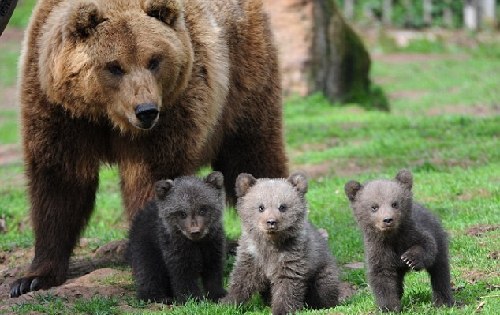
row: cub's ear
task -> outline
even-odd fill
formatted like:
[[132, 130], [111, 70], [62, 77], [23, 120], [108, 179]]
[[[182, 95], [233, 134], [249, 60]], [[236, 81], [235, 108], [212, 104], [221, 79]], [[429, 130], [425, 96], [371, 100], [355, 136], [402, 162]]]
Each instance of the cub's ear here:
[[148, 0], [145, 2], [145, 6], [144, 10], [148, 16], [153, 17], [163, 22], [167, 25], [171, 27], [175, 26], [176, 22], [178, 18], [182, 12], [182, 8], [180, 0]]
[[80, 1], [76, 3], [71, 5], [69, 14], [67, 18], [65, 29], [66, 34], [72, 37], [82, 39], [90, 36], [97, 26], [106, 20], [101, 12], [98, 7], [96, 3], [88, 1]]
[[236, 180], [235, 189], [236, 193], [236, 197], [242, 197], [248, 192], [249, 188], [253, 186], [256, 182], [257, 180], [250, 174], [244, 173], [240, 173], [242, 174], [239, 174]]
[[303, 194], [307, 193], [308, 189], [308, 183], [307, 178], [305, 174], [301, 172], [298, 172], [291, 174], [287, 180], [289, 182], [301, 193]]
[[352, 180], [345, 184], [345, 193], [351, 203], [352, 202], [354, 201], [357, 194], [362, 187], [362, 186], [359, 182]]
[[156, 198], [159, 200], [165, 200], [166, 197], [169, 191], [170, 191], [174, 184], [172, 180], [168, 179], [169, 180], [161, 180], [156, 182], [155, 185], [155, 190]]
[[398, 182], [406, 188], [410, 190], [412, 189], [413, 180], [412, 178], [412, 174], [409, 170], [405, 169], [402, 169], [397, 173], [396, 177], [395, 177]]
[[223, 175], [221, 172], [215, 171], [211, 173], [205, 178], [205, 182], [210, 185], [216, 188], [217, 189], [222, 189], [224, 184], [224, 180]]

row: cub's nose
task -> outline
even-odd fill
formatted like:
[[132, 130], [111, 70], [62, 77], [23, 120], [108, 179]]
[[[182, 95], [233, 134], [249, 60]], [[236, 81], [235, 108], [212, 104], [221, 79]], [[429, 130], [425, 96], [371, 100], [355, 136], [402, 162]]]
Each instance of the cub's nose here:
[[135, 113], [137, 118], [141, 123], [141, 124], [144, 129], [148, 129], [151, 128], [156, 119], [157, 119], [159, 112], [156, 105], [152, 103], [143, 103], [145, 104], [140, 104], [135, 107]]
[[383, 221], [385, 225], [391, 225], [393, 221], [393, 218], [387, 217], [389, 218], [384, 218]]
[[277, 221], [274, 219], [269, 219], [268, 221], [267, 219], [267, 224], [268, 228], [272, 229], [276, 229], [277, 227]]

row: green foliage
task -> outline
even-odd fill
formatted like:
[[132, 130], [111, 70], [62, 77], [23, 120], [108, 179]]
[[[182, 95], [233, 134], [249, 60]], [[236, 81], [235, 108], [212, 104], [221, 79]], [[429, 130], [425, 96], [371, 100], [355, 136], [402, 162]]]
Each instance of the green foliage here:
[[14, 11], [12, 16], [9, 21], [9, 26], [21, 28], [27, 26], [33, 9], [37, 1], [38, 0], [18, 0], [18, 4]]

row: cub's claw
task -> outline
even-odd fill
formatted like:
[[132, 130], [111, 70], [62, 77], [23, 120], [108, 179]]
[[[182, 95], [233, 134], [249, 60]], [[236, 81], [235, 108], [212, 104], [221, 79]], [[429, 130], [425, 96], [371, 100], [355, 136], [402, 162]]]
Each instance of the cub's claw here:
[[416, 257], [410, 252], [406, 252], [401, 256], [401, 260], [410, 268], [417, 271], [422, 269], [424, 268], [423, 264], [420, 259], [421, 258]]

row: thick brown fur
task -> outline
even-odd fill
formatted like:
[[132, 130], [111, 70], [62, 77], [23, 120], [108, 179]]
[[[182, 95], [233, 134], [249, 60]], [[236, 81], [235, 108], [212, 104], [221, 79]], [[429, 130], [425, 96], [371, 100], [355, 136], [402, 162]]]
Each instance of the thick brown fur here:
[[327, 240], [307, 219], [307, 204], [305, 197], [307, 190], [307, 180], [302, 173], [294, 173], [287, 179], [255, 179], [251, 174], [240, 174], [236, 182], [236, 190], [238, 198], [237, 209], [242, 222], [242, 235], [239, 241], [235, 265], [230, 277], [228, 294], [221, 302], [239, 304], [248, 301], [254, 293], [260, 293], [267, 302], [271, 302], [273, 315], [293, 313], [306, 305], [312, 308], [327, 308], [335, 306], [338, 302], [339, 286], [339, 272], [334, 259], [328, 247]]
[[[184, 0], [39, 0], [26, 33], [20, 68], [20, 92], [24, 154], [35, 240], [35, 256], [28, 274], [12, 285], [12, 296], [61, 284], [65, 281], [69, 258], [76, 241], [93, 211], [100, 164], [117, 164], [120, 172], [123, 203], [130, 219], [153, 195], [153, 183], [158, 180], [192, 174], [202, 165], [206, 164], [223, 173], [229, 199], [234, 200], [234, 181], [240, 172], [249, 172], [258, 177], [287, 177], [287, 169], [282, 130], [281, 86], [275, 49], [261, 0]], [[139, 115], [139, 105], [148, 105], [148, 119], [144, 120]]]
[[400, 311], [404, 277], [408, 271], [426, 269], [430, 276], [434, 303], [438, 306], [445, 305], [450, 306], [454, 304], [451, 289], [447, 234], [443, 229], [439, 220], [427, 209], [412, 201], [412, 174], [406, 170], [400, 170], [394, 180], [381, 179], [368, 182], [363, 185], [355, 181], [348, 182], [345, 186], [345, 192], [351, 204], [356, 220], [364, 235], [364, 243], [368, 277], [369, 282], [379, 308], [383, 311]]
[[225, 238], [222, 223], [222, 215], [225, 203], [225, 196], [223, 186], [223, 175], [219, 172], [213, 172], [203, 180], [193, 176], [185, 176], [170, 180], [159, 180], [155, 186], [155, 200], [147, 204], [145, 209], [137, 213], [131, 225], [127, 253], [127, 259], [131, 266], [138, 298], [144, 300], [167, 302], [175, 301], [181, 303], [185, 302], [189, 297], [197, 299], [206, 298], [216, 301], [225, 295], [223, 280]]

